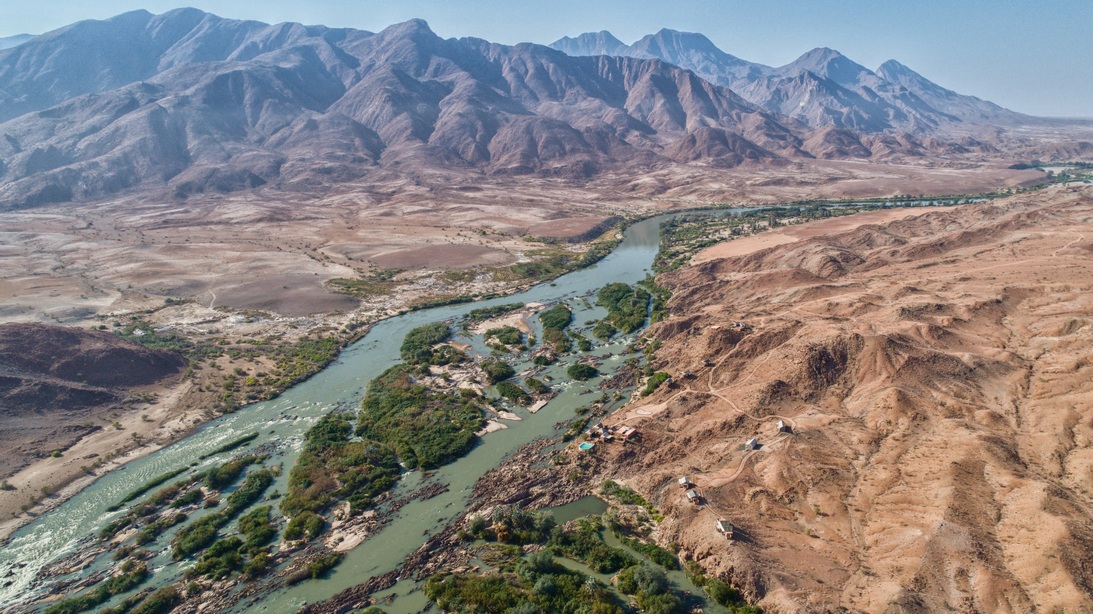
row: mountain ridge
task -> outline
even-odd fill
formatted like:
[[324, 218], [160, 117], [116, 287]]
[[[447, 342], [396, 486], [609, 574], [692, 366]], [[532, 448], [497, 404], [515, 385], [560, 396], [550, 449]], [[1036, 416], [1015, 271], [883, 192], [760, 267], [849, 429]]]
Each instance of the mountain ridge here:
[[[77, 22], [0, 52], [0, 209], [94, 200], [137, 191], [172, 199], [261, 188], [312, 193], [378, 173], [445, 172], [478, 176], [531, 174], [563, 181], [581, 181], [609, 170], [645, 171], [677, 164], [724, 168], [747, 164], [782, 164], [791, 159], [920, 157], [935, 142], [941, 151], [972, 151], [982, 144], [953, 145], [941, 129], [957, 118], [937, 113], [907, 88], [929, 83], [889, 65], [908, 86], [892, 84], [832, 50], [806, 55], [791, 69], [760, 66], [721, 52], [707, 37], [664, 29], [639, 41], [637, 56], [571, 55], [537, 44], [502, 45], [476, 38], [442, 39], [420, 18], [375, 31], [226, 19], [195, 9], [178, 9], [158, 15], [136, 10], [107, 20]], [[571, 51], [587, 44], [610, 50], [618, 41], [606, 31], [569, 40]], [[926, 93], [935, 100], [963, 100], [939, 86]], [[734, 75], [751, 84], [747, 89], [725, 87]], [[994, 110], [981, 100], [969, 107], [982, 115]]]
[[[703, 78], [734, 91], [753, 104], [792, 117], [815, 129], [831, 126], [873, 133], [908, 132], [921, 135], [937, 133], [947, 127], [968, 123], [1019, 123], [1033, 119], [992, 103], [943, 88], [899, 63], [883, 65], [875, 72], [831, 48], [817, 47], [782, 67], [772, 67], [747, 61], [722, 51], [704, 35], [663, 29], [631, 44], [613, 49], [612, 53], [634, 57], [655, 57], [695, 72]], [[581, 35], [551, 43], [551, 47], [575, 55], [596, 55], [600, 50], [587, 43], [591, 40]], [[815, 81], [805, 77], [806, 72], [815, 75]]]
[[[250, 189], [273, 183], [282, 188], [304, 191], [359, 177], [383, 167], [441, 167], [488, 174], [526, 174], [583, 177], [609, 166], [703, 161], [722, 166], [811, 154], [802, 150], [803, 130], [684, 70], [658, 60], [613, 57], [575, 58], [533, 43], [507, 46], [476, 39], [441, 39], [420, 19], [397, 24], [378, 32], [229, 20], [193, 9], [182, 9], [159, 15], [137, 10], [106, 21], [81, 22], [41, 36], [19, 47], [0, 52], [0, 134], [0, 204], [13, 208], [102, 197], [148, 186], [172, 197]], [[43, 77], [71, 71], [78, 57], [93, 67], [70, 79]]]

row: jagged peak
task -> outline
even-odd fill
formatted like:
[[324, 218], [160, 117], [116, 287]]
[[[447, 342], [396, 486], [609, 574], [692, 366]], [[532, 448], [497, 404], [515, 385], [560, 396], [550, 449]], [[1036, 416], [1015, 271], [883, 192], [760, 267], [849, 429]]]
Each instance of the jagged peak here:
[[573, 37], [563, 37], [548, 45], [554, 49], [572, 55], [623, 55], [628, 46], [607, 30], [602, 30], [598, 32], [586, 32]]
[[633, 48], [647, 47], [652, 42], [670, 42], [676, 45], [682, 45], [702, 51], [711, 52], [718, 54], [727, 55], [707, 37], [700, 33], [678, 31], [667, 28], [662, 28], [654, 34], [647, 35], [632, 44]]

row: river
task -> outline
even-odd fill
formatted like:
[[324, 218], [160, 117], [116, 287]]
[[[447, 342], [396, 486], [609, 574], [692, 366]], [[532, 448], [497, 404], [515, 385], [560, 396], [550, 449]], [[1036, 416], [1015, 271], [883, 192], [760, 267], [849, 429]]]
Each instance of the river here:
[[[11, 605], [49, 589], [36, 577], [53, 562], [90, 542], [104, 525], [125, 513], [106, 510], [138, 486], [159, 475], [195, 464], [196, 459], [239, 437], [257, 431], [260, 436], [247, 447], [271, 446], [277, 449], [268, 464], [282, 463], [285, 470], [271, 488], [285, 493], [288, 471], [297, 458], [305, 431], [322, 416], [337, 409], [358, 408], [367, 383], [399, 360], [399, 345], [407, 332], [420, 325], [461, 317], [474, 308], [511, 303], [567, 301], [574, 310], [575, 328], [605, 313], [582, 299], [609, 282], [635, 283], [645, 277], [658, 249], [659, 225], [667, 216], [656, 216], [628, 227], [620, 246], [597, 264], [536, 286], [520, 294], [475, 303], [447, 306], [403, 314], [377, 323], [364, 337], [344, 350], [332, 365], [271, 401], [253, 404], [210, 422], [182, 440], [105, 475], [66, 502], [17, 531], [0, 553], [0, 577], [10, 584], [0, 590], [0, 604]], [[518, 448], [539, 437], [552, 435], [554, 423], [573, 418], [575, 408], [593, 399], [579, 393], [598, 384], [598, 378], [583, 384], [561, 384], [560, 394], [538, 413], [518, 412], [523, 420], [507, 422], [508, 428], [485, 436], [468, 455], [426, 476], [447, 484], [449, 491], [425, 501], [415, 500], [403, 507], [386, 527], [354, 549], [328, 578], [306, 582], [268, 597], [257, 609], [288, 612], [305, 603], [318, 601], [392, 568], [463, 510], [471, 487], [478, 478]], [[157, 585], [176, 579], [183, 565], [170, 563], [164, 538], [160, 540], [160, 550], [150, 562], [155, 574], [150, 584]], [[595, 346], [593, 353], [605, 360], [605, 376], [623, 362], [619, 356], [634, 338], [626, 337]], [[422, 473], [410, 471], [400, 481], [396, 494], [405, 494], [422, 485]], [[240, 449], [198, 461], [191, 471], [200, 471], [240, 453]], [[550, 368], [560, 383], [569, 379], [560, 374], [575, 356]], [[110, 563], [98, 561], [73, 575], [86, 575]]]

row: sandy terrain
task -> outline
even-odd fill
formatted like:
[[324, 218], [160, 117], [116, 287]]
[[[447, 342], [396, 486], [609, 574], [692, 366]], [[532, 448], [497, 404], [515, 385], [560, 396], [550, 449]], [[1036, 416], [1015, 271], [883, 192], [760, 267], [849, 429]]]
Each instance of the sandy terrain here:
[[[53, 207], [4, 213], [0, 238], [0, 320], [88, 325], [96, 322], [93, 316], [119, 310], [143, 309], [168, 297], [191, 298], [209, 306], [262, 310], [292, 317], [354, 310], [357, 301], [329, 291], [323, 283], [334, 277], [352, 278], [378, 268], [451, 269], [513, 263], [543, 245], [523, 241], [523, 233], [566, 235], [612, 215], [644, 214], [664, 209], [730, 202], [775, 202], [806, 198], [964, 193], [1018, 186], [1043, 177], [1038, 171], [1013, 171], [996, 164], [951, 168], [936, 165], [810, 161], [783, 167], [758, 167], [715, 172], [701, 167], [675, 167], [640, 178], [604, 176], [578, 187], [541, 179], [497, 179], [472, 186], [457, 185], [467, 178], [427, 177], [416, 183], [401, 179], [378, 185], [348, 185], [325, 197], [287, 199], [284, 194], [256, 192], [181, 202], [148, 202], [136, 196], [102, 204]], [[458, 293], [455, 285], [438, 283], [432, 294]]]
[[[3, 213], [0, 228], [0, 321], [95, 326], [141, 317], [164, 331], [192, 339], [245, 339], [263, 337], [285, 342], [373, 322], [418, 301], [511, 290], [514, 282], [481, 276], [445, 277], [444, 271], [495, 266], [528, 259], [529, 252], [548, 246], [523, 239], [532, 229], [543, 236], [569, 236], [606, 217], [645, 214], [668, 209], [734, 201], [767, 202], [813, 198], [920, 193], [963, 193], [1014, 187], [1038, 180], [1040, 172], [1007, 170], [1008, 160], [914, 160], [884, 164], [820, 161], [719, 170], [696, 166], [677, 166], [640, 177], [605, 174], [581, 184], [533, 177], [475, 179], [431, 171], [408, 177], [375, 178], [370, 183], [346, 184], [324, 196], [294, 195], [263, 190], [184, 201], [161, 201], [132, 196], [104, 203], [58, 206]], [[164, 443], [214, 415], [210, 408], [215, 393], [201, 390], [208, 382], [199, 375], [194, 387], [161, 393], [158, 409], [146, 412], [154, 419], [125, 425], [131, 443], [122, 453], [153, 449], [136, 441]], [[74, 455], [59, 463], [50, 458], [11, 479], [29, 493], [56, 489], [84, 475]], [[332, 291], [326, 282], [334, 278], [357, 278], [385, 268], [409, 268], [388, 292], [362, 300]], [[108, 432], [88, 441], [88, 455], [117, 451]], [[23, 504], [22, 497], [0, 508], [0, 518], [7, 519]], [[163, 306], [166, 298], [192, 300], [181, 305]], [[229, 372], [237, 365], [223, 362]]]
[[828, 219], [795, 226], [783, 226], [777, 230], [769, 231], [728, 241], [712, 246], [697, 253], [691, 260], [691, 264], [695, 265], [712, 260], [745, 255], [764, 249], [805, 239], [852, 230], [867, 224], [880, 224], [933, 211], [952, 209], [949, 207], [937, 208], [911, 208], [864, 212], [849, 216]]
[[[1088, 611], [1093, 599], [1093, 486], [1093, 325], [1093, 186], [1058, 187], [989, 204], [970, 205], [777, 246], [681, 269], [664, 280], [674, 289], [672, 316], [652, 331], [662, 342], [654, 367], [677, 374], [676, 380], [616, 419], [641, 429], [640, 446], [606, 446], [609, 471], [650, 497], [670, 518], [660, 527], [660, 539], [681, 544], [681, 553], [733, 582], [768, 611], [980, 611], [985, 612]], [[697, 507], [686, 502], [674, 481], [683, 474], [693, 479], [705, 502]], [[722, 517], [738, 526], [737, 539], [727, 541], [713, 526]], [[745, 451], [743, 443], [755, 436], [759, 449]], [[777, 431], [781, 419], [791, 432]]]

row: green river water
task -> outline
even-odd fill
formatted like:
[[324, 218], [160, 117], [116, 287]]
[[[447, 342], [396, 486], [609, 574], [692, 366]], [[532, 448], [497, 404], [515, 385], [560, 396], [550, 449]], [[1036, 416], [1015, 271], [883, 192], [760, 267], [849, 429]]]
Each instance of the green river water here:
[[[40, 580], [40, 572], [58, 559], [93, 541], [101, 527], [125, 513], [106, 510], [136, 487], [163, 473], [191, 465], [205, 454], [248, 433], [259, 432], [259, 437], [242, 449], [216, 455], [199, 462], [191, 471], [200, 471], [260, 445], [274, 450], [267, 465], [281, 463], [284, 471], [270, 490], [285, 492], [288, 472], [297, 458], [305, 431], [325, 414], [338, 409], [357, 409], [368, 381], [399, 361], [399, 346], [406, 333], [419, 325], [461, 317], [474, 308], [517, 302], [566, 302], [574, 311], [574, 328], [579, 329], [591, 320], [603, 317], [604, 311], [584, 300], [608, 282], [635, 283], [646, 276], [658, 248], [660, 216], [636, 223], [626, 230], [624, 240], [611, 254], [592, 267], [577, 271], [513, 296], [408, 313], [377, 323], [362, 339], [345, 349], [334, 364], [273, 400], [251, 405], [209, 423], [184, 439], [103, 476], [74, 497], [15, 533], [0, 553], [0, 609], [23, 612], [18, 603], [49, 590], [49, 584]], [[518, 448], [538, 438], [555, 434], [554, 424], [574, 418], [574, 408], [589, 404], [596, 396], [580, 393], [597, 387], [600, 377], [583, 383], [569, 382], [563, 371], [578, 358], [570, 355], [546, 371], [555, 378], [558, 396], [536, 414], [516, 410], [523, 420], [506, 422], [508, 428], [488, 435], [466, 456], [425, 476], [420, 472], [405, 472], [394, 494], [410, 494], [429, 480], [447, 484], [447, 492], [426, 500], [415, 500], [402, 507], [386, 526], [355, 548], [327, 578], [305, 582], [269, 595], [255, 603], [239, 603], [237, 611], [290, 612], [397, 567], [402, 560], [463, 511], [473, 483]], [[154, 575], [145, 586], [156, 586], [176, 581], [189, 563], [171, 563], [167, 546], [173, 529], [155, 543], [160, 550], [150, 562]], [[629, 335], [606, 344], [597, 343], [591, 353], [602, 359], [605, 378], [626, 360], [622, 355], [634, 337]], [[415, 611], [426, 604], [420, 592], [398, 599], [389, 611]], [[83, 576], [113, 564], [107, 554], [65, 577]], [[414, 586], [404, 581], [387, 593], [404, 595]], [[475, 352], [484, 349], [476, 342]]]

